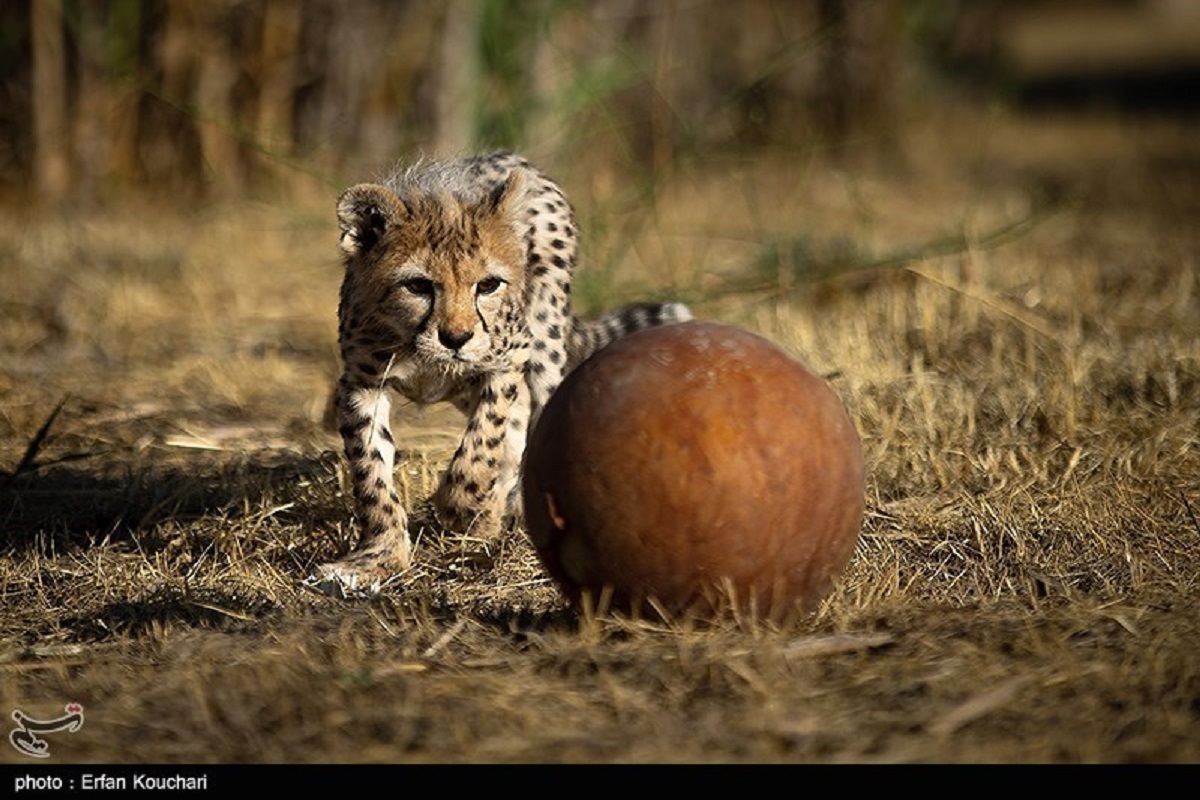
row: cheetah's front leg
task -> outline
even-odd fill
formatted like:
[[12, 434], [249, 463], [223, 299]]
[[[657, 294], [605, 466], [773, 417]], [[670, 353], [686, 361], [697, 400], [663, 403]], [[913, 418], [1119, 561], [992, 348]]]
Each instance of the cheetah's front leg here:
[[496, 534], [518, 514], [513, 498], [519, 497], [518, 486], [520, 464], [528, 429], [530, 410], [529, 389], [520, 371], [489, 374], [474, 392], [461, 398], [456, 404], [468, 417], [466, 432], [441, 481], [433, 502], [440, 523], [451, 531], [468, 532], [486, 538]]
[[382, 582], [410, 566], [411, 554], [405, 510], [394, 487], [395, 444], [390, 429], [390, 402], [383, 387], [357, 386], [345, 374], [339, 383], [336, 399], [339, 426], [349, 467], [360, 530], [358, 546], [343, 559], [320, 566], [310, 581], [327, 592], [339, 594], [374, 590]]

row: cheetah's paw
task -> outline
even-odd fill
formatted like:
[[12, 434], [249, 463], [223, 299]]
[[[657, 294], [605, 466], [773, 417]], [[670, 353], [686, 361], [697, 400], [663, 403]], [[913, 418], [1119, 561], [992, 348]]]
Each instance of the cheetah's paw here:
[[321, 566], [318, 570], [304, 579], [302, 585], [323, 594], [340, 599], [364, 599], [378, 596], [382, 589], [382, 582], [377, 580], [369, 582], [361, 581], [358, 573], [335, 569], [336, 564], [327, 564]]
[[439, 525], [447, 532], [483, 538], [491, 538], [498, 534], [502, 527], [503, 515], [492, 509], [456, 496], [457, 493], [442, 490], [434, 498], [434, 515]]
[[338, 561], [322, 564], [302, 582], [304, 586], [327, 595], [343, 599], [377, 597], [385, 587], [395, 582], [410, 565], [410, 559], [405, 555], [398, 556], [381, 553], [374, 547], [353, 553]]

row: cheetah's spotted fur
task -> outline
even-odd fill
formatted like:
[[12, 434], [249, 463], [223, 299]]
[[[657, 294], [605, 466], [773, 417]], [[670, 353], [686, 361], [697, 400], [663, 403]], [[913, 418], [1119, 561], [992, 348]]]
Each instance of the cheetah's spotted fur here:
[[571, 276], [576, 263], [578, 232], [573, 210], [560, 188], [523, 158], [507, 152], [417, 165], [379, 183], [356, 184], [341, 195], [337, 208], [345, 270], [339, 306], [339, 335], [343, 366], [335, 401], [361, 529], [358, 547], [344, 559], [320, 567], [313, 580], [325, 588], [369, 588], [411, 564], [406, 512], [394, 486], [395, 443], [390, 430], [390, 390], [421, 404], [448, 400], [467, 416], [466, 431], [433, 497], [437, 517], [445, 528], [488, 536], [520, 518], [519, 468], [529, 427], [568, 369], [611, 340], [638, 329], [691, 318], [687, 307], [675, 303], [629, 305], [587, 322], [573, 317], [570, 304]]

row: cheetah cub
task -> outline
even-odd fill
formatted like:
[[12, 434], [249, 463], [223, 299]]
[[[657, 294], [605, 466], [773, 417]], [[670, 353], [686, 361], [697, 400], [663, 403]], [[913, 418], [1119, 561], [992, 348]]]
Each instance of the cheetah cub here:
[[339, 305], [339, 337], [343, 366], [335, 401], [361, 531], [357, 548], [341, 560], [321, 566], [310, 582], [330, 592], [369, 591], [412, 563], [406, 513], [394, 486], [395, 443], [389, 426], [390, 391], [422, 404], [448, 400], [467, 416], [466, 431], [437, 488], [433, 502], [439, 522], [449, 530], [487, 536], [521, 520], [519, 470], [529, 428], [567, 371], [607, 342], [642, 328], [691, 319], [689, 309], [677, 303], [628, 305], [591, 321], [578, 320], [570, 310], [571, 275], [576, 263], [578, 232], [573, 210], [559, 186], [518, 155], [496, 154], [415, 165], [381, 182], [356, 185], [344, 192], [336, 205], [345, 270]]

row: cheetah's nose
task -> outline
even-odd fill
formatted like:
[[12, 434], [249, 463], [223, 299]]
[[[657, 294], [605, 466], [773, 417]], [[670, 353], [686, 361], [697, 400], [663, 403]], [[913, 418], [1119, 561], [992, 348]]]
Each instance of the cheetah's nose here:
[[465, 345], [473, 336], [473, 331], [469, 330], [461, 331], [450, 331], [439, 329], [438, 336], [440, 343], [448, 349], [456, 351]]

